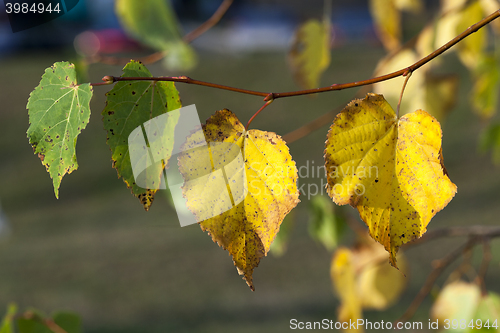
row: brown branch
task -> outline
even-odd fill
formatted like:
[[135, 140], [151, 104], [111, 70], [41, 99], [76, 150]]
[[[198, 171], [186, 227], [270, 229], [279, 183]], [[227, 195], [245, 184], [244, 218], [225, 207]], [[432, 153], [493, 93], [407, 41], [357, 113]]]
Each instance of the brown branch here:
[[213, 15], [210, 18], [197, 28], [184, 36], [183, 40], [187, 43], [190, 43], [211, 28], [218, 23], [227, 11], [232, 4], [234, 0], [224, 0]]
[[[178, 77], [150, 77], [146, 78], [128, 77], [111, 77], [113, 82], [122, 81], [149, 80], [147, 81], [170, 81], [201, 85], [226, 90], [264, 97], [264, 101], [268, 101], [280, 98], [304, 95], [330, 91], [340, 90], [349, 88], [365, 86], [395, 78], [401, 76], [405, 76], [410, 72], [414, 71], [440, 55], [465, 38], [491, 22], [500, 16], [500, 10], [498, 10], [470, 27], [460, 34], [430, 54], [410, 66], [395, 72], [362, 81], [358, 81], [342, 84], [334, 84], [330, 86], [319, 88], [296, 91], [277, 93], [268, 93], [243, 89], [196, 80], [184, 76]], [[94, 86], [99, 84], [90, 84]]]
[[[233, 0], [224, 0], [213, 15], [206, 21], [194, 30], [183, 36], [183, 42], [190, 43], [207, 31], [220, 21], [233, 2]], [[87, 63], [97, 63], [97, 62], [110, 65], [126, 65], [130, 60], [130, 58], [107, 56], [97, 54], [86, 59]], [[167, 55], [168, 51], [159, 51], [146, 56], [136, 59], [144, 64], [151, 64], [163, 59]]]
[[476, 244], [479, 238], [470, 238], [468, 242], [456, 249], [450, 253], [445, 257], [439, 260], [433, 261], [434, 270], [430, 274], [422, 287], [406, 311], [396, 322], [403, 322], [407, 321], [412, 318], [416, 311], [419, 307], [425, 298], [429, 293], [434, 285], [436, 281], [445, 269], [447, 267], [457, 259], [463, 252], [468, 250]]

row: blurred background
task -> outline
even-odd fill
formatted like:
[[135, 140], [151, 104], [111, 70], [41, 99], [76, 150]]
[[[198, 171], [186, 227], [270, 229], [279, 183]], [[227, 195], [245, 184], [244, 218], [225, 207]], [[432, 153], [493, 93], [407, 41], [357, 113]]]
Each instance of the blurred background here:
[[[34, 307], [49, 313], [58, 310], [74, 311], [81, 315], [86, 333], [167, 332], [284, 332], [290, 330], [290, 320], [307, 321], [336, 320], [338, 303], [333, 293], [329, 270], [332, 254], [308, 236], [309, 202], [305, 195], [296, 209], [287, 251], [279, 258], [270, 253], [254, 272], [254, 293], [238, 275], [230, 257], [195, 225], [181, 228], [165, 193], [158, 193], [151, 210], [146, 213], [113, 169], [100, 114], [105, 105], [105, 94], [110, 87], [95, 87], [90, 123], [79, 137], [77, 146], [78, 170], [63, 178], [58, 201], [54, 196], [52, 181], [29, 144], [25, 134], [29, 125], [26, 104], [30, 93], [38, 84], [45, 69], [57, 61], [77, 61], [82, 32], [96, 42], [92, 44], [101, 54], [116, 54], [136, 58], [152, 52], [127, 37], [115, 16], [113, 0], [81, 0], [71, 12], [53, 21], [26, 31], [13, 34], [1, 2], [0, 11], [0, 314], [13, 301], [21, 308]], [[323, 1], [235, 1], [220, 23], [192, 44], [198, 55], [198, 65], [190, 71], [168, 71], [159, 63], [147, 66], [154, 75], [187, 75], [193, 78], [248, 89], [273, 92], [298, 90], [287, 67], [286, 56], [295, 27], [308, 18], [322, 18]], [[467, 96], [472, 84], [469, 75], [455, 56], [444, 57], [444, 70], [460, 75], [458, 100], [454, 109], [443, 123], [443, 152], [450, 177], [459, 189], [451, 203], [430, 222], [429, 230], [446, 226], [499, 225], [500, 170], [494, 166], [490, 156], [478, 152], [478, 137], [484, 125], [470, 110]], [[370, 78], [385, 50], [375, 35], [367, 0], [334, 1], [332, 11], [333, 30], [331, 64], [321, 79], [321, 86]], [[286, 98], [273, 103], [252, 123], [252, 127], [285, 135], [330, 110], [346, 105], [356, 94], [355, 88], [315, 96]], [[465, 239], [441, 239], [413, 247], [405, 252], [410, 265], [408, 288], [397, 304], [384, 312], [367, 311], [364, 316], [371, 321], [394, 321], [404, 312], [432, 269], [431, 261], [443, 257]], [[217, 110], [229, 108], [245, 123], [262, 104], [261, 98], [203, 87], [177, 84], [184, 105], [196, 104], [202, 122]], [[323, 165], [324, 143], [329, 123], [317, 131], [289, 145], [297, 165]], [[172, 1], [184, 31], [189, 32], [211, 16], [221, 1]], [[438, 1], [428, 1], [422, 14], [404, 16], [404, 39], [409, 40], [435, 15]], [[500, 293], [500, 241], [492, 241], [493, 258], [486, 280], [487, 288]], [[89, 82], [99, 82], [104, 75], [121, 75], [121, 67], [96, 63], [89, 66]], [[427, 322], [433, 296], [429, 296], [413, 320]], [[341, 243], [351, 245], [355, 235], [348, 231]], [[481, 252], [479, 247], [471, 256], [474, 263], [481, 262]], [[312, 177], [299, 182], [322, 184], [320, 177]], [[345, 211], [359, 220], [357, 211], [345, 206]], [[444, 283], [445, 273], [438, 283]]]

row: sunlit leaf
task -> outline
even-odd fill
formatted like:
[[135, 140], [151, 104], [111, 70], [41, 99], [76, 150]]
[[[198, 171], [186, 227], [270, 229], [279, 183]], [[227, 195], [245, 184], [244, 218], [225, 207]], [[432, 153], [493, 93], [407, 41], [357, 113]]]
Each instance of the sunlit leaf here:
[[[113, 167], [117, 170], [118, 176], [122, 178], [135, 196], [139, 199], [147, 211], [152, 203], [157, 189], [146, 189], [138, 186], [134, 177], [129, 150], [129, 137], [132, 132], [149, 120], [173, 110], [179, 109], [181, 104], [178, 92], [173, 82], [145, 81], [124, 81], [116, 83], [112, 90], [107, 93], [106, 106], [102, 112], [104, 126], [107, 132], [107, 141], [112, 153]], [[132, 61], [125, 66], [122, 77], [149, 77], [153, 76], [141, 62]], [[168, 158], [162, 164], [158, 163], [150, 166], [147, 171], [150, 178], [150, 183], [159, 183], [165, 165], [168, 165]], [[178, 115], [169, 118], [165, 131], [173, 132], [178, 119]], [[166, 140], [164, 148], [167, 154], [171, 154], [173, 147], [173, 140]]]
[[472, 104], [476, 113], [478, 113], [482, 118], [487, 119], [491, 118], [496, 113], [498, 106], [498, 95], [500, 92], [500, 70], [498, 62], [494, 56], [490, 56], [482, 55], [473, 75], [475, 81], [471, 93]]
[[345, 228], [345, 222], [342, 216], [337, 212], [335, 212], [335, 205], [327, 197], [320, 195], [315, 195], [311, 200], [309, 230], [311, 237], [323, 244], [327, 250], [332, 251], [337, 247], [340, 239]]
[[296, 30], [291, 48], [288, 55], [289, 64], [295, 79], [299, 85], [306, 89], [318, 88], [321, 75], [330, 63], [330, 31], [331, 27], [329, 22], [326, 19], [321, 22], [317, 20], [309, 20], [303, 24]]
[[38, 155], [53, 180], [55, 196], [59, 198], [59, 186], [64, 175], [70, 173], [78, 168], [76, 156], [76, 144], [78, 136], [88, 123], [90, 116], [90, 102], [92, 95], [92, 88], [89, 83], [77, 85], [75, 66], [67, 62], [57, 62], [51, 67], [46, 69], [38, 86], [31, 93], [27, 104], [30, 126], [27, 133], [30, 143], [33, 147], [34, 153]]
[[165, 62], [172, 69], [182, 69], [186, 70], [191, 68], [195, 65], [196, 57], [193, 49], [182, 40], [177, 19], [169, 1], [163, 0], [150, 0], [146, 1], [126, 0], [116, 0], [115, 5], [116, 13], [125, 31], [133, 37], [137, 39], [141, 42], [155, 49], [163, 51], [167, 51]]
[[[470, 35], [459, 43], [457, 45], [459, 57], [463, 64], [469, 68], [474, 69], [478, 63], [481, 57], [487, 42], [487, 29], [481, 29]], [[461, 16], [456, 28], [456, 35], [466, 30], [467, 28], [481, 20], [484, 16], [481, 5], [478, 1], [474, 1], [460, 12]]]
[[439, 123], [425, 111], [419, 110], [397, 119], [393, 110], [381, 95], [369, 94], [362, 100], [353, 100], [335, 119], [328, 134], [325, 151], [325, 166], [327, 174], [327, 191], [334, 202], [340, 205], [348, 204], [357, 208], [363, 221], [368, 225], [371, 236], [383, 245], [389, 253], [391, 263], [396, 267], [396, 254], [400, 246], [423, 235], [432, 217], [446, 206], [456, 192], [456, 187], [450, 180], [444, 167], [441, 150], [441, 129]]
[[[231, 111], [225, 109], [217, 112], [209, 118], [203, 128], [189, 136], [178, 159], [179, 169], [184, 179], [183, 193], [188, 207], [200, 223], [201, 228], [209, 233], [213, 240], [232, 255], [235, 266], [252, 290], [254, 290], [252, 279], [253, 270], [259, 263], [262, 257], [266, 256], [285, 216], [297, 205], [299, 193], [297, 186], [297, 168], [284, 141], [275, 133], [256, 130], [246, 131], [243, 125]], [[242, 188], [234, 185], [240, 178], [243, 171], [246, 187]], [[209, 146], [200, 147], [199, 143], [206, 141]], [[241, 164], [232, 162], [238, 160], [241, 155]]]
[[392, 268], [386, 257], [386, 253], [383, 246], [370, 239], [368, 239], [363, 245], [358, 247], [355, 251], [355, 257], [354, 257], [357, 274], [358, 285], [357, 290], [363, 309], [369, 309], [384, 310], [396, 302], [407, 285], [408, 278], [400, 272], [406, 273], [408, 269], [405, 258], [400, 252], [398, 255], [398, 262], [401, 272]]
[[401, 15], [396, 5], [396, 0], [370, 0], [369, 2], [371, 15], [374, 21], [376, 31], [382, 43], [387, 50], [390, 51], [397, 49], [400, 45], [401, 37]]
[[[474, 316], [475, 313], [481, 298], [481, 293], [480, 289], [476, 284], [463, 282], [464, 281], [456, 281], [445, 286], [439, 295], [431, 309], [431, 317], [435, 320], [439, 320], [441, 329], [446, 320], [459, 322], [464, 319], [467, 324], [473, 319], [477, 319]], [[447, 332], [464, 332], [465, 328], [460, 328], [460, 325], [454, 328], [451, 324]]]

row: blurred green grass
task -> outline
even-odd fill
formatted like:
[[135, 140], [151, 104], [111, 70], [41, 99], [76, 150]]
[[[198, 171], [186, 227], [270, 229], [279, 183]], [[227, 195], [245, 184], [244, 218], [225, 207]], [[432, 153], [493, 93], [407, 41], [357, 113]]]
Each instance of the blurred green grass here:
[[[47, 312], [63, 309], [74, 311], [82, 315], [87, 333], [136, 332], [289, 332], [289, 321], [293, 318], [303, 321], [319, 321], [324, 318], [335, 319], [338, 302], [332, 294], [329, 270], [331, 255], [307, 236], [307, 196], [297, 208], [295, 228], [286, 255], [278, 259], [271, 255], [264, 259], [254, 273], [256, 292], [252, 293], [238, 275], [229, 256], [196, 226], [181, 228], [164, 194], [158, 195], [150, 211], [146, 213], [111, 167], [110, 155], [101, 121], [107, 87], [95, 87], [90, 123], [78, 139], [77, 150], [79, 169], [63, 179], [59, 199], [55, 199], [51, 180], [29, 145], [25, 134], [28, 127], [26, 104], [30, 92], [38, 83], [45, 68], [57, 61], [65, 60], [64, 52], [17, 55], [0, 61], [0, 200], [12, 227], [11, 237], [0, 243], [0, 310], [15, 301], [22, 308], [33, 306]], [[469, 108], [467, 97], [471, 84], [466, 74], [453, 57], [448, 57], [447, 69], [462, 76], [458, 105], [443, 125], [443, 151], [450, 178], [458, 185], [458, 193], [445, 210], [434, 218], [428, 229], [451, 225], [499, 225], [500, 170], [492, 165], [489, 157], [476, 152], [478, 134], [483, 125]], [[222, 54], [200, 54], [200, 64], [194, 71], [187, 73], [168, 73], [158, 65], [147, 66], [154, 75], [186, 74], [197, 79], [262, 91], [283, 91], [296, 90], [286, 66], [284, 53], [252, 54], [236, 57]], [[252, 123], [252, 127], [284, 135], [329, 110], [346, 104], [355, 94], [356, 90], [345, 90], [308, 97], [294, 97], [275, 101]], [[196, 104], [202, 122], [218, 109], [229, 108], [245, 123], [263, 103], [260, 98], [203, 87], [178, 84], [183, 105]], [[412, 263], [409, 288], [399, 303], [386, 312], [367, 312], [369, 320], [396, 320], [407, 307], [430, 271], [432, 260], [442, 257], [464, 240], [448, 238], [410, 249], [406, 254]], [[332, 52], [332, 65], [322, 79], [323, 85], [369, 78], [383, 50], [350, 45]], [[321, 166], [328, 124], [319, 130], [289, 146], [298, 167], [310, 160]], [[486, 286], [500, 293], [499, 241], [493, 241], [493, 257]], [[121, 68], [94, 64], [90, 71], [91, 82], [98, 82], [103, 75], [121, 75]], [[429, 303], [428, 299], [415, 318], [427, 322]], [[481, 261], [480, 251], [474, 251], [474, 262]], [[319, 183], [318, 178], [303, 181]], [[352, 234], [344, 240], [349, 244]]]

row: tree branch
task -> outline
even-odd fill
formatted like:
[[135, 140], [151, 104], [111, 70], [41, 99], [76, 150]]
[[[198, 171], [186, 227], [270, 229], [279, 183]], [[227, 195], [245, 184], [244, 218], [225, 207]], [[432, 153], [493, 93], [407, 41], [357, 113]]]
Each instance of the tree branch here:
[[[421, 67], [446, 51], [468, 36], [485, 26], [500, 16], [500, 10], [498, 10], [470, 27], [460, 34], [430, 54], [416, 62], [410, 66], [399, 70], [395, 72], [365, 80], [341, 84], [334, 84], [330, 86], [319, 88], [296, 91], [276, 93], [269, 93], [250, 90], [233, 87], [192, 79], [186, 76], [174, 77], [117, 77], [107, 76], [108, 82], [111, 77], [112, 82], [123, 81], [134, 81], [138, 80], [157, 81], [165, 81], [180, 82], [199, 85], [253, 95], [264, 97], [265, 102], [279, 98], [305, 95], [324, 92], [341, 90], [349, 88], [365, 86], [395, 78], [401, 76], [405, 76]], [[93, 83], [92, 86], [103, 84]]]

